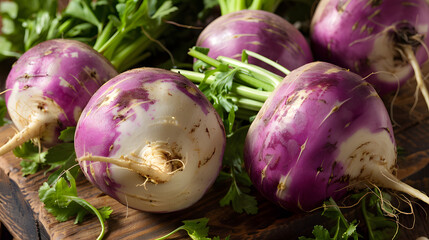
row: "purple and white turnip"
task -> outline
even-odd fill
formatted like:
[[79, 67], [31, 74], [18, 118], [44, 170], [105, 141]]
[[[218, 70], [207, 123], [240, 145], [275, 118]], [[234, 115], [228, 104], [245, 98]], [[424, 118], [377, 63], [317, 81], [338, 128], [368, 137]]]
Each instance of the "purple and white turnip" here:
[[318, 60], [327, 61], [348, 69], [360, 75], [370, 82], [381, 95], [398, 90], [404, 83], [415, 75], [417, 84], [429, 108], [429, 94], [420, 69], [423, 63], [428, 60], [429, 30], [429, 3], [425, 0], [416, 0], [364, 1], [320, 0], [312, 19], [310, 37], [314, 57]]
[[249, 129], [245, 143], [244, 156], [245, 166], [254, 185], [267, 199], [291, 211], [308, 211], [320, 206], [323, 201], [330, 197], [337, 200], [344, 196], [348, 189], [370, 186], [370, 184], [403, 192], [429, 203], [429, 199], [426, 195], [395, 178], [396, 164], [396, 145], [389, 115], [383, 102], [373, 87], [358, 75], [335, 65], [323, 62], [314, 62], [303, 66], [291, 72], [280, 84], [265, 102]]
[[[312, 54], [309, 45], [303, 35], [291, 24], [283, 18], [271, 12], [259, 10], [243, 10], [232, 12], [219, 17], [210, 23], [201, 33], [198, 38], [196, 46], [210, 49], [208, 56], [214, 58], [220, 56], [232, 58], [240, 60], [244, 49], [260, 54], [276, 62], [290, 70], [294, 69], [313, 60]], [[284, 74], [268, 64], [249, 56], [249, 62], [269, 70], [282, 76]]]
[[76, 128], [75, 139], [75, 149], [78, 161], [87, 179], [104, 192], [129, 207], [150, 212], [171, 212], [186, 208], [198, 201], [214, 182], [221, 168], [226, 139], [225, 131], [220, 117], [207, 99], [195, 85], [182, 75], [166, 70], [154, 68], [137, 68], [120, 74], [106, 83], [95, 93], [84, 110]]
[[55, 145], [58, 141], [59, 132], [67, 127], [76, 125], [82, 111], [92, 95], [104, 82], [117, 75], [117, 72], [108, 60], [89, 46], [83, 43], [73, 40], [55, 39], [46, 41], [35, 46], [23, 54], [12, 67], [6, 81], [6, 88], [5, 99], [9, 115], [16, 128], [19, 130], [7, 143], [0, 147], [0, 155], [7, 153], [23, 143], [31, 139], [47, 147]]

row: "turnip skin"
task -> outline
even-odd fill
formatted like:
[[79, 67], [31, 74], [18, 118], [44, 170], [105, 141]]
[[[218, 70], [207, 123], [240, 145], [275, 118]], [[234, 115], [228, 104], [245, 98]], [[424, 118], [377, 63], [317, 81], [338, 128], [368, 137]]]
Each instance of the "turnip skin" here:
[[83, 109], [92, 95], [104, 82], [117, 75], [117, 71], [106, 58], [85, 44], [74, 40], [56, 39], [40, 43], [23, 54], [12, 67], [6, 81], [6, 88], [5, 99], [9, 114], [14, 124], [20, 131], [15, 137], [0, 149], [1, 155], [9, 151], [31, 138], [39, 139], [43, 146], [49, 147], [58, 143], [59, 132], [69, 126], [75, 126]]
[[358, 188], [369, 182], [377, 185], [408, 193], [429, 203], [427, 196], [400, 181], [394, 176], [396, 169], [396, 145], [390, 120], [385, 106], [373, 87], [356, 74], [328, 63], [314, 62], [303, 66], [293, 71], [287, 76], [266, 101], [250, 127], [245, 143], [244, 156], [245, 166], [254, 185], [267, 199], [291, 211], [309, 211], [319, 206], [329, 196], [337, 200], [344, 196], [349, 188]]
[[[409, 48], [415, 54], [417, 62], [421, 66], [428, 58], [428, 52], [422, 44], [429, 46], [428, 34], [429, 30], [429, 4], [424, 0], [414, 0], [404, 1], [400, 0], [378, 1], [358, 1], [322, 0], [317, 7], [311, 25], [311, 32], [310, 36], [313, 53], [316, 59], [330, 62], [349, 69], [366, 78], [367, 81], [374, 85], [375, 89], [382, 95], [395, 91], [409, 79], [413, 76], [413, 69], [403, 48]], [[421, 42], [415, 41], [413, 37], [421, 38]], [[409, 41], [406, 43], [404, 37]], [[400, 34], [404, 38], [399, 38]]]
[[[222, 56], [241, 60], [242, 52], [245, 49], [261, 54], [287, 68], [292, 70], [304, 64], [312, 61], [313, 59], [310, 47], [303, 35], [291, 24], [288, 21], [273, 13], [261, 10], [241, 10], [221, 16], [212, 22], [203, 30], [198, 38], [196, 45], [202, 47], [210, 49], [208, 56], [215, 58]], [[261, 61], [249, 56], [249, 62], [279, 74], [284, 75], [276, 69]]]
[[[75, 150], [82, 169], [88, 180], [103, 191], [128, 207], [150, 212], [170, 212], [187, 208], [199, 200], [214, 182], [221, 168], [226, 138], [222, 122], [215, 110], [198, 88], [182, 75], [165, 70], [153, 68], [139, 68], [122, 73], [101, 87], [89, 102], [83, 112], [76, 129], [75, 142]], [[163, 174], [166, 178], [161, 180], [153, 175], [157, 167], [163, 165], [153, 164], [154, 168], [145, 173], [132, 171], [131, 167], [121, 166], [108, 162], [112, 159], [118, 159], [135, 158], [137, 162], [146, 162], [142, 156], [143, 149], [151, 144], [157, 143], [163, 148], [175, 155], [179, 168], [167, 174]], [[132, 156], [142, 157], [139, 159]]]

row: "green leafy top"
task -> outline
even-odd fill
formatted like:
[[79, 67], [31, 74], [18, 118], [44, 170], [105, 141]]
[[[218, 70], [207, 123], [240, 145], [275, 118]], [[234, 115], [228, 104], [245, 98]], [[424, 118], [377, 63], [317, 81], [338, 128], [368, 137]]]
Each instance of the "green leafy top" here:
[[[55, 38], [65, 38], [79, 40], [92, 46], [109, 59], [119, 72], [123, 71], [135, 65], [150, 55], [149, 48], [166, 29], [166, 25], [161, 19], [168, 19], [177, 9], [170, 0], [145, 0], [141, 1], [131, 0], [101, 0], [97, 1], [87, 0], [71, 0], [65, 9], [60, 12], [56, 1], [36, 1], [34, 5], [22, 2], [22, 0], [15, 0], [7, 3], [1, 2], [0, 14], [2, 18], [3, 27], [0, 39], [0, 59], [7, 57], [17, 57], [38, 43]], [[33, 6], [32, 9], [26, 6]]]

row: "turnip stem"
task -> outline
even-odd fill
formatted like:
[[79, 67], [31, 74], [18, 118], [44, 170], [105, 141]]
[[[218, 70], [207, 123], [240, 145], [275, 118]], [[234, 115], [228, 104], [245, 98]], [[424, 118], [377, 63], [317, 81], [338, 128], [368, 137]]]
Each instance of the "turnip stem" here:
[[9, 152], [31, 139], [35, 138], [40, 137], [41, 133], [44, 132], [46, 125], [47, 125], [45, 121], [37, 120], [36, 121], [32, 121], [25, 127], [22, 130], [18, 132], [2, 146], [0, 148], [0, 156], [1, 156]]
[[[272, 92], [267, 91], [263, 91], [242, 85], [233, 82], [231, 91], [236, 93], [237, 95], [245, 97], [249, 99], [265, 102], [268, 97], [271, 93]], [[174, 69], [170, 70], [181, 74], [186, 77], [190, 80], [195, 83], [201, 83], [205, 77], [205, 74], [192, 71], [176, 69]], [[205, 81], [206, 83], [210, 84], [217, 80], [215, 78], [213, 75], [208, 77]]]
[[96, 208], [89, 203], [85, 200], [78, 197], [70, 196], [68, 197], [83, 207], [87, 209], [89, 209], [96, 215], [100, 222], [101, 226], [101, 231], [99, 235], [96, 239], [99, 240], [103, 239], [104, 236], [106, 232], [106, 228], [104, 222], [104, 218], [100, 213], [97, 208]]
[[382, 167], [380, 169], [380, 174], [374, 174], [373, 178], [375, 178], [377, 186], [378, 186], [390, 189], [408, 194], [411, 196], [421, 200], [426, 203], [429, 204], [429, 197], [425, 194], [418, 190], [405, 183], [400, 180], [394, 175], [386, 169]]
[[193, 48], [191, 48], [188, 53], [191, 56], [195, 58], [199, 59], [216, 68], [218, 68], [221, 64], [221, 62], [217, 60], [207, 56], [207, 55], [198, 51]]
[[250, 86], [257, 88], [261, 88], [267, 91], [273, 91], [274, 89], [282, 79], [278, 76], [257, 66], [250, 64], [241, 62], [237, 60], [220, 56], [217, 60], [210, 57], [205, 54], [198, 51], [193, 48], [191, 48], [188, 53], [189, 55], [202, 61], [218, 69], [222, 64], [226, 64], [238, 68], [242, 67], [244, 71], [249, 71], [258, 76], [254, 77], [244, 72], [239, 72], [236, 74], [237, 78]]
[[246, 63], [244, 63], [238, 60], [221, 56], [220, 57], [219, 55], [218, 60], [222, 62], [238, 68], [244, 69], [250, 72], [254, 75], [259, 79], [268, 83], [274, 87], [275, 88], [283, 79], [282, 77], [275, 74], [269, 71], [258, 66]]
[[423, 78], [423, 75], [421, 71], [420, 65], [419, 65], [411, 46], [406, 46], [405, 48], [404, 46], [404, 51], [414, 71], [417, 84], [417, 86], [420, 90], [423, 96], [425, 101], [428, 108], [429, 110], [429, 93]]
[[275, 62], [268, 58], [254, 52], [246, 50], [244, 50], [245, 54], [246, 54], [253, 57], [258, 59], [264, 62], [269, 64], [271, 66], [279, 70], [285, 74], [286, 75], [288, 75], [290, 72], [290, 70], [289, 70], [276, 62]]

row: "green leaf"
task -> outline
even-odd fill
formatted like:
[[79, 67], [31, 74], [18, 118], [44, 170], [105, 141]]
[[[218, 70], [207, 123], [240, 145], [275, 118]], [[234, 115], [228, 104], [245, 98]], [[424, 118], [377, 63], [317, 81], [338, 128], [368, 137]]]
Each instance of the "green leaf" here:
[[258, 211], [256, 198], [253, 196], [247, 194], [242, 190], [246, 188], [238, 188], [235, 184], [231, 184], [230, 188], [228, 192], [220, 201], [220, 206], [222, 206], [231, 205], [236, 212], [241, 213], [245, 212], [248, 214], [256, 214]]
[[202, 240], [205, 239], [210, 239], [206, 237], [208, 234], [209, 229], [207, 226], [207, 224], [209, 220], [208, 218], [199, 218], [201, 219], [183, 221], [184, 224], [182, 228], [187, 231], [189, 236], [193, 239], [197, 240], [198, 239]]
[[25, 160], [22, 160], [20, 163], [22, 175], [25, 176], [32, 174], [34, 174], [38, 172], [40, 168], [40, 164], [37, 163], [37, 162]]
[[16, 2], [8, 1], [4, 1], [0, 2], [0, 15], [4, 17], [6, 16], [11, 18], [12, 19], [16, 19], [18, 15], [18, 5]]
[[[209, 219], [207, 218], [201, 218], [197, 219], [189, 220], [182, 221], [183, 225], [175, 229], [169, 233], [161, 237], [156, 239], [156, 240], [160, 240], [167, 239], [168, 237], [181, 230], [185, 230], [187, 232], [189, 237], [194, 240], [209, 240], [211, 239], [207, 237], [208, 235], [209, 227], [207, 226]], [[215, 238], [218, 239], [220, 238]]]
[[67, 221], [70, 217], [75, 216], [79, 213], [80, 214], [86, 213], [86, 209], [80, 206], [80, 205], [73, 201], [73, 197], [77, 197], [76, 184], [74, 178], [67, 174], [68, 183], [65, 178], [61, 178], [56, 181], [52, 187], [46, 182], [40, 187], [39, 192], [39, 196], [40, 200], [44, 203], [45, 207], [50, 213], [56, 217], [58, 221]]
[[6, 35], [10, 35], [14, 33], [16, 29], [15, 22], [11, 19], [7, 18], [3, 18], [2, 21], [1, 33]]
[[68, 170], [73, 177], [77, 176], [80, 169], [75, 161], [76, 157], [73, 144], [75, 127], [71, 127], [62, 131], [59, 138], [66, 143], [61, 143], [54, 146], [43, 152], [42, 153], [40, 148], [29, 141], [14, 149], [13, 152], [16, 157], [23, 159], [20, 164], [22, 168], [21, 170], [24, 176], [35, 173], [44, 167], [47, 172], [54, 170], [56, 170], [49, 175], [47, 182], [50, 184], [54, 181], [67, 170]]
[[53, 185], [52, 188], [46, 181], [39, 189], [39, 198], [44, 204], [45, 209], [53, 215], [55, 216], [58, 221], [66, 221], [72, 217], [76, 216], [75, 224], [82, 222], [84, 217], [89, 213], [95, 214], [99, 220], [102, 228], [99, 237], [96, 239], [101, 239], [105, 233], [105, 226], [104, 222], [110, 215], [112, 211], [109, 207], [104, 207], [99, 210], [90, 204], [85, 200], [77, 196], [76, 183], [72, 175], [67, 170], [66, 174], [67, 180], [63, 177], [59, 178]]
[[74, 138], [76, 127], [67, 127], [65, 130], [61, 131], [59, 138], [61, 141], [66, 142], [73, 142], [74, 140]]
[[357, 233], [357, 226], [356, 221], [355, 221], [350, 224], [342, 235], [342, 239], [345, 239], [346, 240], [353, 236]]
[[70, 1], [67, 7], [64, 12], [64, 15], [73, 17], [87, 22], [95, 26], [99, 29], [101, 30], [102, 26], [102, 24], [94, 13], [94, 12], [91, 6], [91, 1], [85, 0], [73, 0], [71, 1]]
[[331, 239], [329, 233], [329, 231], [322, 226], [318, 225], [316, 226], [315, 226], [313, 231], [312, 232], [315, 237], [317, 237], [314, 239], [321, 240], [329, 240]]
[[331, 240], [331, 238], [328, 230], [323, 227], [324, 226], [319, 225], [315, 225], [313, 229], [312, 233], [315, 238], [309, 238], [302, 236], [297, 239], [301, 240]]
[[[174, 6], [173, 5], [171, 1], [166, 1], [159, 7], [151, 17], [152, 19], [156, 19], [158, 23], [159, 24], [160, 24], [163, 18], [168, 15], [178, 10], [178, 8]], [[156, 9], [149, 9], [149, 12], [151, 12]]]
[[79, 167], [75, 160], [76, 156], [74, 149], [74, 143], [62, 143], [56, 145], [48, 150], [46, 156], [46, 163], [49, 167], [46, 172], [56, 169], [56, 171], [52, 172], [49, 176], [47, 182], [50, 184], [58, 178], [62, 174], [68, 170], [73, 177], [77, 177], [80, 171]]
[[[11, 123], [9, 122], [11, 121], [6, 118], [7, 110], [6, 102], [5, 102], [4, 98], [0, 97], [0, 126], [4, 126], [6, 124]], [[1, 47], [1, 39], [0, 41], [0, 49]]]
[[16, 147], [13, 151], [14, 155], [17, 157], [38, 163], [43, 164], [45, 161], [46, 152], [41, 152], [41, 150], [38, 146], [34, 145], [31, 141], [26, 142], [20, 146]]

